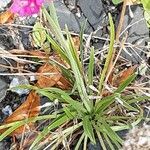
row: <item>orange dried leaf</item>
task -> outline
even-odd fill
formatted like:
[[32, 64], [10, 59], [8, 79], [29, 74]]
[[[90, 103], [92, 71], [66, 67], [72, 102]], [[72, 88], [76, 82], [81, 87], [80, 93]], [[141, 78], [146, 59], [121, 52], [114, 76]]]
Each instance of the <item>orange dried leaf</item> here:
[[56, 83], [56, 86], [64, 90], [70, 89], [71, 85], [71, 84], [65, 77], [61, 76], [60, 80]]
[[0, 14], [0, 24], [9, 23], [13, 21], [14, 19], [14, 13], [12, 13], [12, 12], [8, 10]]
[[77, 36], [73, 36], [72, 39], [75, 47], [77, 51], [79, 51], [80, 45], [80, 38]]
[[134, 73], [136, 68], [137, 68], [137, 65], [133, 66], [132, 66], [125, 70], [123, 70], [123, 71], [118, 74], [120, 75], [115, 76], [113, 79], [112, 85], [117, 87], [122, 83], [130, 76]]
[[46, 56], [45, 52], [44, 52], [37, 50], [31, 50], [29, 53], [29, 54], [34, 56], [45, 57]]
[[[59, 81], [61, 77], [61, 73], [59, 68], [54, 65], [51, 65], [47, 63], [45, 65], [40, 67], [37, 72], [40, 73], [41, 73], [41, 75], [41, 76], [38, 77], [37, 86], [41, 88], [44, 88], [53, 86]], [[42, 75], [42, 74], [43, 73], [50, 73], [50, 75]]]
[[[33, 90], [28, 96], [26, 100], [19, 108], [14, 111], [12, 115], [11, 115], [7, 118], [6, 119], [4, 122], [4, 124], [11, 123], [16, 121], [20, 121], [28, 118], [35, 117], [39, 115], [40, 110], [39, 105], [40, 107], [40, 98], [38, 94], [36, 94]], [[15, 135], [23, 133], [23, 132], [28, 130], [30, 127], [30, 129], [34, 127], [34, 124], [32, 123], [27, 124], [29, 125], [25, 125], [20, 127], [14, 131], [13, 131], [12, 135]]]

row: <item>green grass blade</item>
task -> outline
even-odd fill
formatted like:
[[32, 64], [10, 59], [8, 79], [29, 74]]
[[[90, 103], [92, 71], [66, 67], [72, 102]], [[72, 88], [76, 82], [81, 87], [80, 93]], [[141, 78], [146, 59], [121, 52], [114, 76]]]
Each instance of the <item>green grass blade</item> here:
[[28, 123], [33, 122], [35, 122], [39, 120], [50, 119], [56, 118], [56, 115], [42, 115], [44, 116], [39, 116], [30, 118], [23, 120], [10, 123], [3, 125], [0, 126], [0, 130], [3, 129], [11, 127], [17, 125], [15, 124], [20, 124], [21, 126]]
[[47, 97], [47, 99], [48, 97], [50, 101], [54, 101], [55, 99], [59, 99], [59, 102], [66, 102], [62, 99], [61, 98], [58, 94], [51, 93], [47, 91], [46, 91], [43, 89], [38, 89], [37, 92], [43, 96]]
[[43, 12], [46, 16], [50, 26], [51, 26], [51, 30], [57, 39], [60, 44], [64, 49], [65, 53], [66, 51], [67, 57], [68, 57], [70, 61], [71, 67], [75, 76], [76, 82], [77, 82], [77, 86], [79, 93], [80, 96], [85, 106], [88, 111], [88, 112], [92, 112], [93, 106], [90, 101], [88, 97], [84, 83], [82, 76], [78, 67], [78, 65], [73, 56], [68, 44], [64, 38], [64, 37], [61, 31], [57, 28], [57, 24], [56, 26], [55, 22], [51, 16], [50, 16], [45, 8], [43, 8]]
[[110, 140], [106, 133], [103, 133], [103, 135], [111, 150], [115, 150], [115, 149]]
[[102, 71], [101, 76], [100, 74], [99, 86], [98, 88], [101, 93], [104, 83], [105, 75], [106, 75], [109, 65], [110, 62], [113, 54], [114, 48], [113, 49], [115, 37], [115, 32], [113, 20], [111, 15], [109, 12], [109, 16], [110, 28], [110, 42], [109, 49], [106, 59], [104, 66], [104, 69]]
[[82, 142], [85, 137], [84, 132], [80, 137], [76, 145], [74, 150], [79, 150], [79, 148]]
[[74, 46], [71, 36], [67, 27], [66, 25], [66, 31], [67, 37], [69, 48], [76, 63], [78, 67], [78, 68], [82, 74], [82, 68], [81, 63], [79, 59], [79, 57], [77, 53], [77, 51]]
[[83, 37], [84, 31], [86, 27], [87, 22], [87, 18], [81, 27], [80, 34], [80, 57], [82, 66], [83, 68], [84, 64], [83, 61], [84, 57], [83, 54], [84, 56], [83, 49], [84, 49], [83, 42]]
[[29, 149], [30, 150], [32, 150], [45, 136], [49, 134], [50, 131], [60, 126], [64, 123], [70, 120], [67, 116], [63, 114], [63, 115], [60, 116], [51, 123], [48, 127], [44, 128], [44, 129], [36, 138], [33, 142]]
[[94, 65], [94, 47], [91, 48], [90, 59], [88, 67], [88, 83], [89, 85], [93, 85], [93, 79]]
[[96, 144], [95, 138], [93, 130], [93, 127], [91, 122], [89, 118], [90, 117], [86, 115], [83, 119], [83, 126], [85, 135], [88, 136], [92, 143]]
[[69, 119], [71, 119], [75, 117], [74, 115], [68, 107], [64, 106], [63, 111], [64, 109], [65, 114], [67, 115]]
[[50, 14], [55, 23], [61, 32], [60, 25], [59, 24], [57, 15], [55, 7], [53, 2], [52, 1], [49, 5]]
[[100, 144], [101, 145], [103, 150], [107, 150], [107, 148], [106, 147], [103, 139], [100, 132], [96, 131]]
[[116, 99], [118, 102], [129, 110], [139, 112], [139, 110], [135, 108], [129, 104], [127, 104], [129, 103], [120, 98], [116, 98]]
[[59, 94], [60, 97], [64, 99], [64, 101], [65, 101], [70, 104], [72, 105], [72, 106], [75, 110], [81, 112], [79, 113], [84, 113], [82, 112], [86, 113], [87, 112], [85, 108], [83, 107], [82, 103], [74, 100], [64, 91], [60, 89], [56, 88], [50, 88], [46, 89], [42, 89], [45, 90], [49, 90], [47, 91]]
[[85, 135], [84, 140], [83, 146], [83, 150], [87, 150], [87, 146], [88, 136]]
[[9, 128], [5, 131], [5, 132], [0, 135], [0, 141], [1, 141], [7, 136], [18, 128], [24, 125], [29, 123], [39, 121], [37, 120], [42, 120], [56, 118], [56, 115], [44, 115], [42, 116], [34, 117], [23, 120], [10, 123], [3, 125], [0, 126], [0, 130], [3, 129]]
[[137, 103], [145, 100], [150, 101], [150, 97], [148, 96], [137, 96], [137, 97], [127, 101], [129, 103], [127, 104]]
[[120, 148], [119, 143], [122, 144], [123, 142], [123, 140], [112, 130], [108, 124], [104, 121], [103, 124], [106, 130], [105, 130], [107, 134], [117, 147]]
[[6, 137], [9, 135], [18, 128], [24, 124], [22, 123], [16, 123], [16, 124], [8, 129], [2, 134], [0, 136], [0, 141], [1, 141]]
[[66, 42], [62, 33], [61, 30], [60, 30], [55, 22], [55, 20], [53, 20], [53, 19], [49, 14], [47, 10], [43, 7], [42, 6], [42, 10], [48, 21], [50, 26], [50, 28], [53, 34], [54, 34], [58, 41], [60, 45], [64, 48], [67, 46], [66, 43]]
[[[70, 135], [71, 136], [75, 131], [76, 130], [83, 125], [82, 124], [81, 122], [79, 123], [67, 128], [67, 129], [62, 130], [62, 134], [64, 138], [66, 138]], [[52, 136], [52, 140], [55, 144], [55, 140], [57, 143], [52, 146], [51, 149], [52, 150], [56, 150], [57, 149], [59, 144], [62, 144], [60, 143], [64, 140], [61, 138], [60, 140], [60, 134], [56, 134]], [[38, 145], [36, 148], [36, 150], [40, 148]]]
[[25, 85], [27, 84], [22, 85], [24, 84], [20, 85], [10, 88], [13, 89], [24, 89], [37, 90], [38, 88], [38, 87], [30, 85], [31, 84]]
[[103, 112], [106, 108], [110, 106], [110, 104], [112, 104], [115, 100], [115, 96], [113, 95], [111, 96], [109, 96], [105, 97], [96, 103], [95, 110], [94, 110], [96, 114], [100, 114], [100, 112]]
[[60, 55], [62, 58], [63, 59], [69, 64], [70, 64], [70, 62], [68, 58], [63, 50], [60, 46], [50, 35], [46, 34], [48, 42], [52, 44], [54, 51], [56, 51], [59, 55], [60, 53]]
[[85, 85], [84, 84], [83, 78], [81, 74], [79, 65], [74, 58], [74, 56], [73, 56], [71, 51], [69, 49], [65, 52], [67, 53], [69, 58], [70, 58], [70, 61], [73, 72], [74, 73], [77, 84], [77, 89], [78, 87], [79, 94], [85, 106], [89, 113], [90, 112], [91, 112], [93, 108], [93, 106], [89, 99], [87, 94]]

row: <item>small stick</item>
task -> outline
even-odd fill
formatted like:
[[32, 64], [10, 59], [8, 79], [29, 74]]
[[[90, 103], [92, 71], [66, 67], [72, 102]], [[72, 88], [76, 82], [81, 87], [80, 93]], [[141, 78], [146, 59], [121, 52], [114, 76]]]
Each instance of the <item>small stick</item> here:
[[116, 33], [116, 42], [118, 43], [119, 42], [119, 38], [121, 30], [123, 25], [125, 13], [127, 4], [127, 0], [124, 0], [123, 4], [120, 18], [119, 22]]

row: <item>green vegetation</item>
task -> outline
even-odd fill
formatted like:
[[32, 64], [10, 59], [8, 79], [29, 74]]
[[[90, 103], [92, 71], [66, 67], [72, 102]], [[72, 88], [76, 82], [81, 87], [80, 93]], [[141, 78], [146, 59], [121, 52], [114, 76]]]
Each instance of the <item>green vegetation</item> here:
[[[108, 149], [108, 147], [113, 150], [120, 149], [123, 142], [122, 138], [118, 136], [117, 131], [119, 131], [131, 128], [140, 122], [143, 118], [143, 112], [137, 103], [148, 98], [147, 96], [142, 96], [140, 97], [137, 95], [129, 93], [124, 94], [124, 91], [127, 86], [132, 83], [137, 76], [134, 74], [130, 76], [107, 96], [101, 96], [105, 83], [105, 76], [108, 69], [110, 60], [112, 56], [115, 34], [114, 26], [111, 15], [109, 13], [110, 31], [110, 43], [108, 52], [102, 72], [99, 76], [99, 80], [97, 85], [94, 84], [94, 60], [95, 62], [94, 53], [94, 47], [91, 47], [91, 53], [90, 55], [88, 68], [86, 71], [84, 68], [82, 59], [80, 59], [76, 51], [73, 43], [72, 38], [66, 25], [66, 39], [63, 35], [58, 22], [55, 10], [53, 3], [49, 6], [50, 13], [43, 7], [43, 13], [46, 18], [48, 22], [50, 27], [50, 31], [43, 29], [42, 33], [45, 33], [47, 39], [51, 44], [58, 54], [70, 65], [70, 69], [66, 69], [65, 67], [61, 66], [62, 71], [68, 80], [72, 82], [73, 86], [73, 89], [64, 91], [58, 88], [40, 88], [32, 86], [25, 86], [21, 88], [29, 88], [34, 90], [38, 93], [49, 98], [50, 101], [57, 99], [61, 106], [61, 108], [56, 112], [54, 114], [41, 116], [0, 126], [0, 129], [9, 128], [4, 133], [0, 135], [0, 140], [3, 139], [17, 128], [29, 122], [34, 122], [40, 120], [50, 119], [52, 122], [42, 129], [42, 130], [35, 139], [31, 146], [30, 145], [30, 150], [36, 149], [40, 149], [43, 145], [38, 144], [45, 139], [49, 134], [52, 137], [46, 142], [50, 143], [51, 150], [56, 149], [61, 145], [62, 145], [67, 149], [68, 144], [70, 146], [67, 142], [73, 135], [76, 139], [73, 143], [74, 149], [77, 150], [81, 147], [85, 150], [89, 142], [96, 144], [98, 139], [98, 141], [104, 150]], [[80, 43], [83, 43], [83, 33], [84, 29], [82, 29], [80, 36]], [[90, 85], [96, 88], [98, 92], [97, 93], [89, 88]], [[148, 6], [144, 0], [143, 4], [145, 8]], [[80, 45], [80, 51], [83, 51], [83, 47]], [[134, 116], [130, 115], [130, 112], [134, 112]], [[127, 113], [121, 113], [120, 110], [125, 110], [123, 111]], [[43, 37], [43, 42], [45, 41], [45, 37]], [[37, 46], [40, 43], [37, 41]], [[39, 23], [37, 26], [41, 26]], [[35, 34], [34, 34], [36, 36], [40, 36]]]

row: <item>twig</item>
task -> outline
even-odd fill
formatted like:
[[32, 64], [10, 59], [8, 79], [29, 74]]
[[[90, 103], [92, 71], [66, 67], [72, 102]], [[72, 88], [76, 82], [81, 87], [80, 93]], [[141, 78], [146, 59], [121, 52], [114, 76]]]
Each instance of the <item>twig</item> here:
[[[9, 26], [18, 27], [22, 27], [26, 28], [33, 29], [33, 26], [22, 25], [12, 24], [3, 24], [3, 26]], [[100, 40], [109, 41], [110, 41], [110, 39], [97, 36], [93, 35], [92, 34], [92, 38]], [[79, 34], [78, 33], [70, 32], [70, 34], [75, 36], [79, 36]], [[87, 38], [88, 36], [89, 38], [89, 34], [83, 34], [83, 36]], [[42, 29], [49, 31], [51, 30], [43, 27]], [[66, 34], [66, 31], [62, 31], [63, 34]]]
[[116, 41], [118, 44], [119, 40], [120, 34], [124, 20], [125, 13], [127, 4], [127, 0], [124, 0], [123, 4], [120, 18], [118, 26], [116, 33]]
[[37, 76], [48, 75], [48, 76], [52, 75], [52, 76], [60, 74], [61, 73], [0, 73], [0, 76], [31, 76], [32, 75]]

